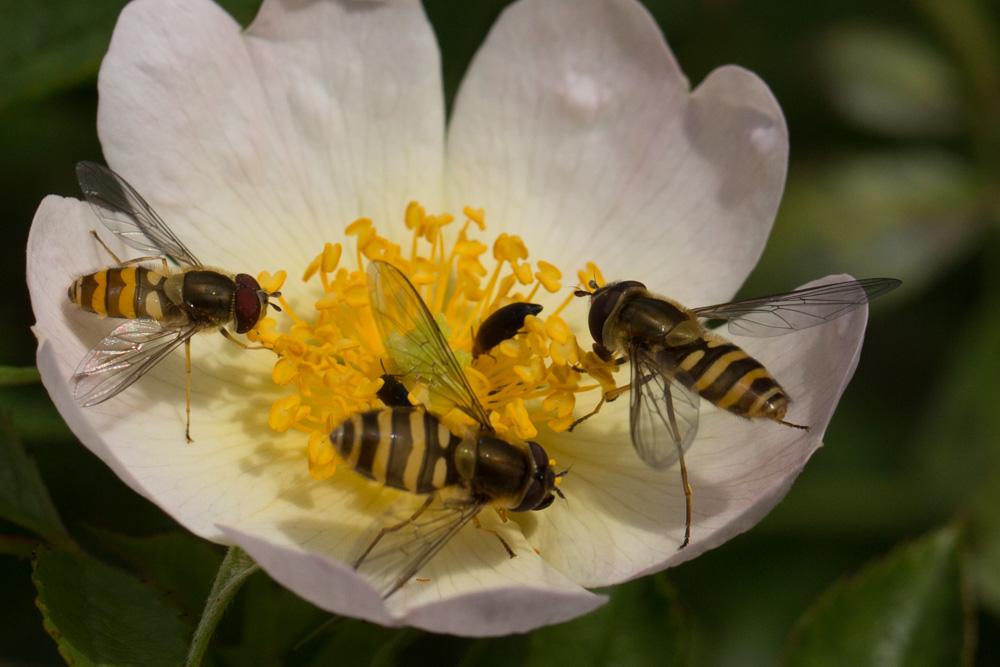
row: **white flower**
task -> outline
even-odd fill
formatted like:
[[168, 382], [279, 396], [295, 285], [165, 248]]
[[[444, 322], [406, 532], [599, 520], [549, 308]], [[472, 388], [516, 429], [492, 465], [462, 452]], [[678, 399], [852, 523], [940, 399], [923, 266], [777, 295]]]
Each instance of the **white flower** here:
[[[446, 130], [438, 48], [419, 2], [314, 2], [267, 0], [247, 31], [208, 0], [137, 0], [124, 9], [100, 72], [98, 130], [107, 161], [140, 191], [194, 253], [216, 267], [251, 272], [278, 267], [300, 272], [326, 241], [343, 240], [342, 227], [362, 215], [375, 220], [384, 233], [413, 199], [433, 210], [461, 211], [465, 204], [486, 208], [491, 233], [519, 234], [535, 256], [571, 272], [593, 259], [610, 279], [637, 279], [691, 307], [730, 299], [760, 257], [784, 184], [788, 143], [781, 111], [765, 85], [751, 73], [733, 66], [718, 68], [692, 92], [654, 22], [635, 0], [520, 0], [502, 14], [470, 67]], [[660, 472], [645, 468], [628, 445], [627, 400], [619, 400], [571, 434], [542, 431], [537, 440], [571, 472], [562, 487], [569, 500], [519, 519], [520, 530], [507, 530], [519, 557], [497, 557], [497, 544], [470, 525], [425, 568], [426, 584], [412, 583], [386, 602], [344, 562], [364, 529], [366, 489], [346, 470], [323, 482], [308, 477], [301, 433], [274, 434], [267, 425], [269, 407], [282, 393], [270, 382], [273, 354], [241, 351], [218, 336], [198, 336], [193, 343], [194, 445], [183, 440], [183, 355], [178, 353], [114, 400], [86, 410], [75, 405], [69, 378], [86, 350], [110, 330], [110, 323], [70, 307], [65, 291], [74, 278], [108, 263], [87, 233], [99, 225], [84, 202], [50, 195], [37, 211], [28, 245], [28, 282], [37, 319], [38, 362], [47, 391], [77, 436], [133, 488], [204, 539], [243, 546], [271, 576], [322, 608], [371, 620], [466, 635], [489, 635], [521, 631], [586, 613], [603, 600], [584, 588], [610, 585], [687, 560], [749, 528], [778, 502], [816, 448], [858, 358], [867, 311], [787, 337], [736, 341], [770, 368], [794, 400], [788, 419], [813, 426], [808, 432], [745, 420], [705, 407], [697, 440], [686, 457], [695, 493], [692, 542], [680, 552], [684, 499], [676, 469]], [[563, 314], [583, 345], [588, 345], [585, 301], [577, 300]], [[537, 299], [551, 310], [567, 292]]]

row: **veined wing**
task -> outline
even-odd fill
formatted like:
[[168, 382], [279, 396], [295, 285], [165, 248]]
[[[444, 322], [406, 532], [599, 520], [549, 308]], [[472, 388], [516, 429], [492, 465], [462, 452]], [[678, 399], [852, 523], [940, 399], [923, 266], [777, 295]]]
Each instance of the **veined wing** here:
[[92, 162], [79, 162], [76, 169], [80, 187], [95, 214], [104, 222], [105, 226], [125, 243], [133, 248], [152, 255], [163, 255], [180, 265], [197, 266], [201, 264], [136, 190], [117, 174], [106, 167]]
[[152, 319], [134, 319], [125, 321], [97, 344], [82, 361], [73, 376], [75, 397], [80, 406], [89, 407], [104, 402], [123, 391], [152, 369], [172, 351], [201, 330], [201, 326], [167, 327]]
[[700, 318], [729, 320], [728, 330], [734, 334], [759, 337], [776, 336], [829, 322], [872, 300], [898, 287], [902, 281], [889, 278], [873, 278], [834, 283], [782, 293], [694, 309], [694, 313]]
[[630, 350], [631, 369], [630, 428], [632, 443], [639, 457], [650, 467], [661, 469], [671, 466], [692, 443], [698, 428], [699, 414], [699, 397], [689, 389], [673, 379], [673, 370], [661, 354], [634, 344]]
[[407, 521], [397, 529], [383, 533], [374, 546], [366, 537], [367, 552], [355, 563], [355, 569], [374, 581], [376, 586], [382, 593], [383, 599], [389, 597], [401, 588], [415, 575], [467, 524], [487, 505], [485, 501], [478, 500], [459, 507], [430, 507], [419, 516]]
[[414, 286], [399, 269], [384, 261], [372, 261], [368, 268], [369, 294], [373, 315], [387, 353], [397, 368], [398, 372], [427, 386], [432, 401], [441, 401], [459, 408], [486, 429], [491, 429], [488, 414], [474, 393], [459, 363], [436, 322]]

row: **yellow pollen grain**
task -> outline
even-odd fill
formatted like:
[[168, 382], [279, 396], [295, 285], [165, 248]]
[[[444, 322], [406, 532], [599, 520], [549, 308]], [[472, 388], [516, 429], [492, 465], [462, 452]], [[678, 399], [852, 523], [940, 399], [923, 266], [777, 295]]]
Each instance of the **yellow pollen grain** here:
[[557, 316], [553, 316], [548, 318], [545, 324], [545, 333], [556, 342], [560, 344], [564, 344], [569, 341], [572, 334], [571, 330], [561, 318]]
[[472, 221], [478, 226], [480, 230], [485, 230], [485, 212], [483, 208], [474, 208], [469, 206], [463, 207], [463, 213], [468, 219]]
[[321, 258], [321, 267], [323, 272], [327, 273], [331, 273], [335, 271], [340, 261], [342, 253], [342, 246], [338, 243], [336, 244], [326, 243]]
[[285, 386], [292, 382], [298, 374], [299, 370], [297, 361], [288, 357], [282, 357], [276, 362], [272, 372], [272, 381], [279, 386]]
[[319, 269], [322, 261], [322, 255], [319, 255], [313, 259], [302, 274], [302, 281], [306, 282], [314, 276]]
[[308, 450], [309, 472], [312, 477], [321, 481], [329, 478], [335, 473], [338, 459], [337, 454], [329, 437], [320, 431], [314, 431], [309, 435], [308, 444]]
[[553, 265], [544, 261], [537, 262], [538, 270], [535, 274], [536, 279], [548, 292], [555, 293], [561, 288], [561, 283], [562, 273]]
[[261, 288], [267, 292], [272, 294], [279, 291], [282, 287], [287, 277], [287, 272], [283, 270], [279, 270], [273, 274], [268, 271], [263, 271], [258, 274], [257, 280]]
[[584, 270], [579, 271], [577, 275], [582, 288], [590, 291], [590, 281], [594, 281], [599, 287], [607, 284], [598, 266], [592, 262], [587, 262]]
[[285, 432], [292, 426], [294, 422], [301, 404], [301, 397], [297, 395], [293, 395], [279, 400], [274, 403], [270, 411], [268, 422], [271, 429], [279, 432]]

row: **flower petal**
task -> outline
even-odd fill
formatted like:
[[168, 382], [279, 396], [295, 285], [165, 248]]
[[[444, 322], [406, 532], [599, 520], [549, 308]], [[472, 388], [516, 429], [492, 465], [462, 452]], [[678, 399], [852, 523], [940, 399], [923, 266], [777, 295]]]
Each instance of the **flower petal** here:
[[[644, 467], [629, 446], [627, 394], [571, 434], [546, 438], [544, 444], [561, 464], [572, 468], [563, 485], [568, 500], [534, 516], [538, 525], [524, 528], [545, 559], [584, 587], [609, 585], [688, 560], [754, 526], [783, 497], [812, 454], [821, 446], [823, 434], [858, 362], [867, 316], [866, 306], [835, 321], [781, 337], [769, 338], [732, 337], [734, 341], [767, 366], [793, 399], [787, 419], [811, 427], [805, 432], [764, 420], [747, 421], [703, 403], [698, 436], [685, 457], [693, 490], [693, 518], [691, 543], [678, 551], [684, 530], [685, 503], [677, 465], [661, 472]], [[848, 276], [831, 276], [809, 285], [844, 280]]]
[[382, 600], [375, 588], [345, 564], [350, 549], [359, 545], [344, 541], [343, 531], [337, 530], [336, 507], [331, 507], [326, 519], [317, 514], [277, 523], [263, 520], [245, 523], [239, 528], [222, 527], [229, 539], [244, 548], [272, 577], [307, 600], [330, 611], [387, 625], [409, 625], [432, 631], [468, 636], [490, 636], [522, 632], [582, 615], [603, 604], [606, 598], [584, 590], [536, 556], [515, 529], [503, 533], [518, 555], [510, 559], [494, 535], [467, 525], [414, 579], [387, 600]]
[[81, 409], [74, 400], [71, 377], [87, 351], [120, 322], [82, 311], [68, 301], [65, 291], [76, 277], [109, 263], [87, 232], [96, 221], [86, 204], [76, 200], [50, 196], [41, 203], [30, 230], [27, 254], [27, 279], [36, 322], [34, 330], [39, 340], [38, 363], [44, 385], [69, 426], [87, 447], [103, 459], [124, 481], [198, 535], [219, 541], [218, 521], [234, 522], [273, 503], [276, 497], [298, 484], [306, 474], [299, 439], [269, 433], [266, 422], [270, 402], [276, 398], [276, 389], [269, 379], [273, 356], [239, 349], [214, 332], [197, 336], [192, 340], [192, 434], [196, 442], [188, 446], [184, 439], [184, 353], [178, 349], [125, 392], [97, 406]]
[[276, 262], [303, 268], [317, 251], [317, 242], [340, 236], [342, 226], [362, 215], [398, 220], [408, 200], [419, 197], [433, 204], [440, 201], [443, 148], [443, 108], [439, 58], [432, 31], [417, 0], [383, 3], [266, 1], [246, 34], [232, 18], [210, 0], [136, 0], [123, 10], [100, 73], [99, 133], [108, 162], [133, 184], [202, 260], [231, 267], [253, 266], [253, 273]]
[[689, 305], [707, 304], [731, 298], [762, 252], [783, 190], [789, 142], [782, 114], [766, 85], [751, 73], [733, 66], [717, 69], [692, 93], [655, 24], [644, 8], [632, 0], [521, 0], [503, 12], [473, 62], [458, 94], [448, 137], [448, 190], [452, 206], [467, 204], [484, 207], [495, 228], [522, 235], [533, 252], [574, 273], [587, 260], [597, 261], [608, 279], [639, 279]]

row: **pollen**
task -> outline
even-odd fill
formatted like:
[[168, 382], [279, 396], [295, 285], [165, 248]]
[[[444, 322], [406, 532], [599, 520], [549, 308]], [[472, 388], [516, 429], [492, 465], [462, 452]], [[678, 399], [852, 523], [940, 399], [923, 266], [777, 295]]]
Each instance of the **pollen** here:
[[[465, 206], [461, 222], [448, 213], [430, 214], [418, 202], [411, 202], [403, 213], [404, 234], [383, 236], [370, 218], [360, 218], [345, 226], [346, 245], [328, 242], [300, 274], [306, 288], [297, 291], [312, 296], [293, 307], [284, 296], [276, 297], [282, 310], [263, 319], [247, 336], [277, 354], [271, 380], [286, 393], [271, 406], [267, 424], [277, 432], [301, 432], [311, 476], [321, 480], [334, 475], [339, 457], [328, 436], [334, 428], [355, 413], [384, 407], [376, 394], [391, 363], [387, 357], [369, 306], [366, 267], [373, 260], [388, 261], [400, 269], [417, 289], [439, 325], [498, 435], [516, 442], [537, 438], [541, 430], [565, 431], [573, 422], [578, 393], [614, 389], [614, 365], [583, 349], [561, 314], [574, 302], [572, 286], [563, 286], [561, 269], [543, 260], [532, 261], [527, 244], [517, 235], [501, 234], [490, 243], [486, 237], [486, 212]], [[477, 326], [494, 311], [513, 302], [531, 302], [542, 292], [566, 297], [553, 312], [527, 317], [520, 333], [473, 359], [471, 352]], [[411, 402], [424, 405], [454, 430], [477, 427], [465, 414], [451, 406], [434, 405], [426, 386], [407, 382]], [[287, 272], [262, 273], [258, 279], [263, 288], [275, 293], [285, 283]], [[581, 285], [604, 284], [598, 267], [590, 262], [578, 274]], [[400, 245], [388, 237], [407, 239]]]

